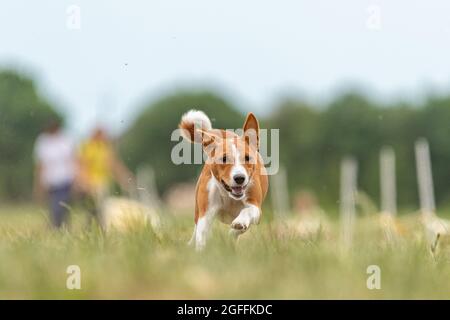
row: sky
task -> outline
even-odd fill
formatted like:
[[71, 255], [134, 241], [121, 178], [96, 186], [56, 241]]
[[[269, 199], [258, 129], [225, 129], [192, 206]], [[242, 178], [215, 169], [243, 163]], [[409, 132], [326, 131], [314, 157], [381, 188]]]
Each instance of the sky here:
[[325, 101], [346, 88], [361, 88], [377, 99], [420, 99], [429, 91], [450, 92], [449, 70], [450, 44], [450, 0], [417, 1], [413, 0], [353, 0], [329, 1], [201, 0], [121, 0], [95, 1], [91, 0], [53, 1], [0, 0], [0, 68], [15, 68], [37, 79], [40, 92], [61, 108], [70, 117], [69, 129], [81, 136], [97, 123], [102, 123], [117, 132], [125, 130], [146, 103], [180, 88], [205, 88], [219, 91], [244, 111], [251, 110], [258, 114], [267, 114], [280, 98], [287, 95], [299, 96], [310, 100]]

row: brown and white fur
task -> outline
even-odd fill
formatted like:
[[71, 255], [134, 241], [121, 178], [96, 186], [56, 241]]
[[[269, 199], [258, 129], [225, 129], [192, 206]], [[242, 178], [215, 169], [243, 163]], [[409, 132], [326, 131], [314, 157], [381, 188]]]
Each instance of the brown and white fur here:
[[211, 122], [207, 116], [201, 111], [192, 110], [183, 115], [179, 127], [182, 131], [183, 136], [188, 140], [195, 143], [201, 143], [207, 156], [206, 162], [198, 180], [196, 191], [195, 226], [193, 235], [190, 244], [195, 244], [197, 250], [203, 249], [213, 221], [217, 218], [222, 222], [231, 226], [230, 233], [236, 238], [247, 230], [253, 224], [258, 224], [261, 216], [261, 207], [268, 190], [268, 177], [261, 157], [259, 153], [259, 123], [253, 114], [249, 113], [245, 122], [242, 136], [238, 135], [233, 132], [217, 129], [212, 129]]

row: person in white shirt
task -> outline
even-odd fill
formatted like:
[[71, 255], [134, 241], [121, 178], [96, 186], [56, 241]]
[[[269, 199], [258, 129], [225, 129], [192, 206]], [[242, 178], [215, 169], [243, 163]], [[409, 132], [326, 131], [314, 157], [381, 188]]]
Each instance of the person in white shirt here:
[[35, 196], [41, 200], [45, 197], [48, 200], [50, 212], [50, 219], [53, 226], [58, 228], [67, 222], [68, 216], [68, 204], [70, 203], [71, 193], [75, 178], [76, 172], [76, 159], [74, 143], [67, 135], [62, 132], [59, 121], [52, 120], [42, 134], [40, 134], [35, 143], [34, 154], [36, 166], [35, 167], [35, 179], [34, 188]]

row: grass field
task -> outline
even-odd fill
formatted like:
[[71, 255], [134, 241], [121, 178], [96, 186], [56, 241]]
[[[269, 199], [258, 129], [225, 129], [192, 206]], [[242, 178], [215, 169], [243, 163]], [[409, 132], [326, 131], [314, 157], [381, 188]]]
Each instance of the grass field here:
[[[277, 224], [264, 221], [257, 227], [250, 230], [236, 245], [229, 239], [226, 226], [216, 223], [214, 233], [205, 252], [198, 253], [185, 245], [192, 233], [192, 218], [187, 216], [164, 219], [164, 228], [161, 236], [156, 236], [150, 228], [143, 228], [127, 234], [111, 233], [104, 235], [95, 228], [87, 229], [83, 227], [85, 216], [73, 213], [71, 231], [51, 231], [47, 226], [46, 215], [43, 210], [30, 207], [10, 207], [0, 209], [0, 298], [52, 298], [77, 299], [82, 298], [143, 299], [225, 299], [244, 298], [267, 299], [303, 299], [307, 298], [340, 299], [358, 298], [368, 299], [404, 298], [409, 299], [450, 298], [450, 269], [448, 257], [444, 248], [436, 258], [431, 255], [423, 238], [421, 227], [414, 218], [404, 219], [412, 231], [394, 244], [385, 241], [374, 217], [358, 219], [354, 247], [347, 253], [339, 247], [337, 222], [332, 222], [332, 232], [329, 239], [321, 238], [312, 241], [303, 241], [291, 232], [281, 231]], [[70, 290], [66, 289], [67, 269], [68, 265], [78, 265], [81, 269], [81, 290]], [[381, 290], [369, 290], [365, 284], [368, 277], [366, 270], [369, 265], [378, 265], [381, 269]]]

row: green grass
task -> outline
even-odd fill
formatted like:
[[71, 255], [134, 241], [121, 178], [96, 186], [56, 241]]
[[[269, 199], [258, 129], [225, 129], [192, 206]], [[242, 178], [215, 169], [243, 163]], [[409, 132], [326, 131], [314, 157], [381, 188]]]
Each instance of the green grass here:
[[[413, 221], [412, 232], [394, 244], [385, 241], [376, 221], [372, 218], [358, 219], [353, 249], [345, 253], [339, 245], [337, 222], [332, 222], [332, 236], [311, 241], [300, 240], [294, 233], [282, 231], [276, 223], [265, 221], [252, 229], [235, 244], [229, 239], [226, 226], [217, 222], [205, 252], [198, 253], [185, 245], [192, 233], [192, 218], [188, 216], [165, 219], [162, 235], [156, 236], [150, 228], [142, 228], [126, 234], [113, 233], [103, 234], [95, 228], [84, 229], [84, 215], [73, 213], [71, 230], [67, 231], [53, 231], [48, 228], [45, 211], [30, 207], [0, 208], [0, 298], [7, 299], [12, 298], [111, 299], [175, 299], [226, 299], [243, 298], [266, 299], [348, 299], [352, 298], [367, 299], [405, 298], [409, 299], [450, 298], [450, 265], [445, 247], [436, 258], [431, 255], [423, 238], [420, 226]], [[66, 287], [66, 270], [69, 265], [79, 265], [81, 269], [81, 290], [70, 291]], [[381, 269], [381, 290], [369, 290], [366, 285], [367, 275], [366, 270], [369, 265], [378, 265]]]

